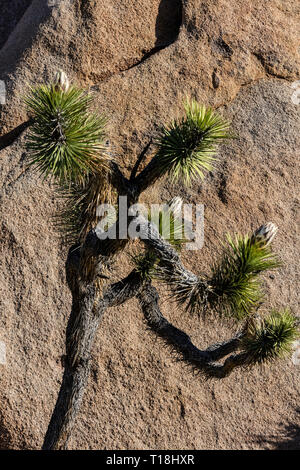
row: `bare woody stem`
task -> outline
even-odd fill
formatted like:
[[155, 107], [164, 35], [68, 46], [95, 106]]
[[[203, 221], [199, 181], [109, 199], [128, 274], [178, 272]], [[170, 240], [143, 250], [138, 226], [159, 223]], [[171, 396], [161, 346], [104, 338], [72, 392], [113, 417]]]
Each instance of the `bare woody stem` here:
[[139, 231], [141, 241], [144, 243], [147, 248], [154, 251], [157, 255], [160, 261], [160, 265], [163, 269], [162, 274], [166, 281], [171, 281], [175, 279], [180, 282], [180, 278], [185, 281], [185, 283], [193, 285], [199, 280], [195, 274], [185, 268], [177, 251], [166, 241], [161, 237], [155, 225], [144, 218], [144, 217], [140, 216], [135, 220]]
[[111, 285], [106, 289], [102, 298], [97, 300], [98, 295], [97, 290], [94, 286], [89, 286], [82, 300], [75, 299], [67, 330], [67, 354], [64, 374], [62, 383], [57, 401], [45, 438], [43, 446], [43, 450], [58, 449], [65, 449], [67, 445], [83, 395], [90, 371], [91, 352], [94, 341], [102, 316], [107, 308], [119, 305], [131, 298], [135, 296], [141, 286], [141, 282], [138, 273], [132, 272], [123, 280]]
[[234, 368], [245, 365], [247, 357], [242, 353], [230, 356], [223, 364], [216, 364], [215, 361], [220, 359], [239, 349], [240, 341], [244, 334], [243, 330], [228, 341], [210, 346], [207, 350], [199, 350], [192, 342], [190, 338], [186, 333], [172, 325], [163, 315], [159, 307], [159, 296], [156, 288], [149, 283], [146, 283], [137, 295], [145, 318], [150, 328], [179, 354], [182, 360], [186, 362], [196, 370], [204, 373], [206, 377], [217, 378], [222, 378], [230, 374]]

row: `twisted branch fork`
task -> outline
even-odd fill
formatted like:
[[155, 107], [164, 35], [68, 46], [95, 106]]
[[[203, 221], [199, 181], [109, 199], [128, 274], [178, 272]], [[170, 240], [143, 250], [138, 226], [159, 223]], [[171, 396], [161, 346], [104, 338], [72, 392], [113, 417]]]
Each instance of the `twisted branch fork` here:
[[205, 350], [198, 349], [192, 342], [190, 338], [187, 334], [170, 323], [162, 314], [158, 304], [159, 296], [155, 287], [148, 283], [141, 290], [137, 296], [144, 316], [150, 328], [159, 336], [164, 339], [166, 343], [170, 345], [181, 355], [181, 359], [197, 370], [204, 373], [206, 377], [217, 378], [222, 378], [228, 375], [236, 367], [245, 364], [245, 358], [243, 354], [233, 355], [226, 359], [224, 364], [216, 364], [216, 361], [230, 354], [239, 349], [241, 339], [245, 333], [244, 329], [230, 340], [222, 343], [218, 343], [209, 347]]
[[[205, 350], [198, 349], [187, 334], [174, 326], [162, 315], [159, 306], [159, 298], [157, 290], [149, 282], [145, 282], [139, 273], [134, 270], [124, 279], [103, 288], [103, 295], [99, 297], [99, 287], [97, 276], [89, 283], [82, 286], [80, 268], [80, 251], [71, 247], [67, 262], [67, 279], [73, 295], [73, 301], [72, 310], [67, 329], [66, 340], [66, 354], [65, 369], [62, 384], [53, 414], [44, 440], [43, 449], [66, 449], [89, 375], [90, 371], [91, 355], [92, 348], [101, 319], [106, 309], [112, 307], [120, 305], [133, 297], [137, 297], [146, 321], [151, 329], [169, 345], [173, 347], [185, 362], [189, 363], [193, 368], [204, 373], [206, 377], [222, 378], [229, 374], [235, 367], [243, 365], [246, 361], [243, 353], [230, 355], [223, 364], [216, 364], [217, 361], [239, 349], [240, 341], [245, 333], [245, 329], [228, 341], [214, 345]], [[135, 222], [139, 225], [142, 240], [148, 248], [152, 249], [160, 256], [161, 262], [168, 273], [175, 271], [182, 274], [183, 278], [194, 284], [197, 280], [197, 276], [185, 269], [176, 251], [165, 241], [161, 238], [156, 228], [145, 219], [138, 217]], [[101, 253], [101, 243], [94, 231], [91, 231], [81, 252], [90, 257], [107, 262]]]

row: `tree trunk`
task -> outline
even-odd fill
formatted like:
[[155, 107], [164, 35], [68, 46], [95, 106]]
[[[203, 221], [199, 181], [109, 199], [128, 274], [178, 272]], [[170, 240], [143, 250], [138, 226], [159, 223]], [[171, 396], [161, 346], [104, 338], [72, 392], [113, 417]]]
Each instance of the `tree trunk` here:
[[[43, 450], [61, 450], [66, 449], [88, 380], [90, 372], [91, 354], [94, 341], [102, 316], [107, 308], [121, 304], [138, 293], [142, 285], [139, 274], [133, 271], [126, 278], [107, 287], [101, 297], [96, 283], [87, 287], [83, 298], [79, 300], [77, 290], [72, 284], [69, 276], [69, 284], [73, 292], [73, 303], [72, 310], [68, 324], [66, 338], [66, 358], [65, 369], [59, 394], [44, 441]], [[73, 268], [73, 273], [77, 272]]]

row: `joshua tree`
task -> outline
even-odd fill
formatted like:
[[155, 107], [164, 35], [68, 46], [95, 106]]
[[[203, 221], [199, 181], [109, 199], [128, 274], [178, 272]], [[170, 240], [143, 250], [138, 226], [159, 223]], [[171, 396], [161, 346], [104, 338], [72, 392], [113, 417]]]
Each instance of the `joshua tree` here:
[[[139, 235], [138, 245], [140, 250], [133, 258], [135, 265], [132, 271], [126, 278], [114, 283], [109, 282], [115, 255], [125, 249], [129, 241], [122, 231], [120, 196], [126, 196], [126, 209], [137, 203], [142, 192], [164, 176], [187, 185], [195, 179], [203, 179], [205, 171], [212, 171], [218, 143], [231, 137], [229, 123], [213, 110], [200, 105], [193, 99], [185, 103], [183, 117], [163, 127], [151, 145], [155, 146], [154, 158], [140, 170], [145, 151], [139, 157], [128, 179], [119, 168], [117, 157], [112, 155], [105, 136], [105, 118], [91, 111], [92, 96], [76, 86], [70, 85], [66, 75], [59, 71], [53, 83], [32, 88], [28, 94], [26, 101], [31, 119], [26, 144], [29, 164], [35, 166], [44, 178], [48, 177], [54, 180], [59, 196], [64, 198], [64, 207], [55, 220], [69, 248], [66, 264], [66, 278], [72, 294], [72, 307], [66, 334], [66, 359], [62, 384], [44, 442], [43, 449], [62, 449], [66, 448], [90, 372], [91, 352], [95, 336], [104, 311], [136, 297], [149, 327], [178, 353], [183, 360], [209, 378], [221, 379], [238, 367], [246, 368], [281, 357], [290, 352], [297, 335], [297, 318], [285, 308], [262, 316], [259, 312], [263, 297], [260, 273], [280, 266], [277, 256], [272, 252], [271, 242], [278, 228], [272, 223], [264, 224], [252, 234], [228, 236], [221, 256], [214, 263], [209, 274], [197, 275], [186, 269], [180, 260], [180, 249], [187, 240], [180, 217], [181, 199], [175, 198], [157, 215], [155, 223], [148, 213], [134, 215], [129, 211], [126, 228], [131, 224]], [[241, 323], [239, 333], [202, 351], [194, 345], [188, 335], [171, 324], [160, 311], [158, 291], [153, 284], [153, 279], [167, 284], [175, 300], [188, 311], [200, 314], [206, 311], [217, 312], [220, 316], [233, 318]], [[115, 218], [103, 218], [99, 211], [101, 204], [111, 204], [117, 209]], [[169, 212], [169, 236], [163, 237], [163, 212]]]

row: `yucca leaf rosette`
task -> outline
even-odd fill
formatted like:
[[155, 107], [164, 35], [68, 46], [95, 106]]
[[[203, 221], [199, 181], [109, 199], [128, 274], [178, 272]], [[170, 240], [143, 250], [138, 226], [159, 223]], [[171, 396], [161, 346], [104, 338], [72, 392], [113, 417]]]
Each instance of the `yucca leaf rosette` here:
[[246, 335], [242, 338], [242, 348], [247, 354], [247, 361], [248, 365], [265, 363], [280, 358], [290, 355], [293, 350], [293, 344], [299, 337], [299, 320], [287, 309], [280, 312], [274, 311], [265, 318], [258, 321], [251, 322]]
[[190, 100], [185, 102], [185, 116], [180, 119], [176, 119], [168, 126], [163, 127], [157, 141], [158, 151], [156, 157], [156, 169], [158, 177], [168, 173], [173, 181], [182, 180], [187, 186], [192, 181], [198, 178], [203, 179], [204, 173], [213, 169], [213, 164], [216, 159], [217, 145], [225, 139], [231, 137], [229, 131], [230, 123], [216, 112], [211, 109], [200, 105], [196, 100]]
[[60, 74], [52, 85], [41, 85], [31, 89], [25, 100], [29, 113], [33, 119], [33, 124], [28, 132], [26, 145], [29, 164], [35, 166], [45, 178], [51, 175], [58, 182], [62, 184], [70, 182], [82, 183], [86, 176], [108, 167], [108, 157], [105, 152], [104, 142], [106, 118], [90, 111], [90, 106], [93, 98], [85, 91], [75, 86], [69, 84], [65, 75]]
[[148, 251], [144, 253], [134, 253], [131, 257], [131, 261], [133, 262], [135, 271], [139, 273], [140, 277], [145, 281], [149, 281], [156, 276], [157, 257], [152, 251]]
[[[239, 320], [245, 317], [258, 306], [263, 297], [259, 276], [262, 272], [275, 269], [279, 267], [280, 263], [277, 257], [272, 251], [269, 240], [270, 231], [272, 227], [273, 238], [278, 228], [273, 224], [265, 224], [251, 236], [236, 235], [235, 239], [227, 235], [227, 244], [224, 245], [223, 253], [219, 261], [214, 264], [212, 270], [212, 275], [209, 282], [211, 292], [209, 296], [210, 304], [214, 308], [218, 309], [220, 313], [224, 313]], [[265, 237], [263, 234], [265, 229]]]
[[162, 276], [171, 288], [173, 298], [180, 304], [186, 304], [186, 309], [192, 313], [204, 313], [208, 307], [220, 314], [241, 320], [250, 315], [259, 306], [263, 296], [260, 274], [266, 271], [278, 268], [280, 263], [277, 257], [272, 251], [270, 244], [277, 231], [277, 227], [271, 223], [263, 225], [251, 235], [241, 235], [237, 234], [234, 238], [228, 235], [219, 259], [213, 264], [211, 275], [203, 274], [196, 276], [184, 276], [180, 269], [177, 274], [176, 270], [170, 273], [166, 270], [162, 271]]

